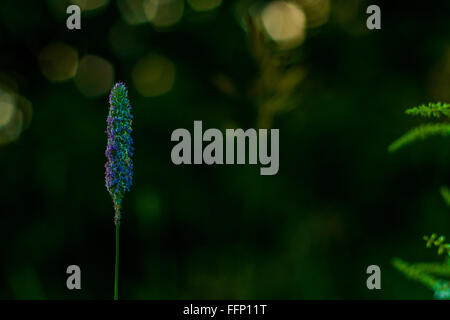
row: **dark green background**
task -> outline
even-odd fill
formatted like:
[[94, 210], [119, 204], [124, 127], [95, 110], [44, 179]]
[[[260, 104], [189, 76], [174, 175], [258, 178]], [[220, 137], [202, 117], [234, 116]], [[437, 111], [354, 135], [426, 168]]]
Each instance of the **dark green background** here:
[[[382, 30], [367, 31], [365, 9], [373, 1], [362, 1], [356, 15], [342, 23], [337, 14], [343, 1], [331, 1], [331, 14], [326, 25], [307, 31], [305, 43], [289, 51], [289, 58], [307, 69], [306, 77], [296, 89], [288, 111], [275, 114], [271, 127], [280, 129], [280, 170], [276, 176], [259, 176], [259, 166], [174, 166], [170, 160], [172, 130], [182, 127], [193, 131], [193, 120], [202, 120], [204, 128], [226, 128], [228, 124], [244, 129], [258, 126], [258, 103], [247, 93], [260, 71], [250, 53], [248, 37], [236, 19], [238, 2], [226, 1], [212, 13], [195, 13], [186, 4], [184, 19], [170, 31], [160, 32], [147, 24], [127, 27], [134, 36], [128, 55], [120, 56], [112, 50], [108, 37], [109, 30], [121, 17], [115, 1], [99, 12], [82, 16], [82, 31], [68, 31], [65, 26], [65, 16], [54, 18], [46, 1], [2, 0], [0, 4], [0, 71], [16, 79], [20, 93], [32, 103], [33, 114], [30, 125], [17, 140], [0, 147], [0, 299], [112, 299], [113, 289], [114, 255], [113, 205], [104, 185], [104, 171], [106, 136], [107, 94], [92, 99], [82, 95], [72, 81], [51, 84], [43, 75], [37, 62], [40, 51], [51, 42], [63, 42], [76, 48], [80, 56], [93, 53], [113, 63], [116, 80], [127, 82], [134, 115], [135, 173], [133, 189], [125, 198], [121, 236], [120, 298], [125, 299], [235, 298], [240, 299], [432, 299], [432, 292], [406, 278], [390, 265], [395, 255], [409, 261], [440, 261], [434, 249], [426, 249], [421, 236], [434, 232], [448, 235], [450, 214], [439, 194], [439, 187], [450, 182], [448, 140], [436, 138], [389, 155], [386, 147], [403, 132], [421, 121], [402, 114], [406, 108], [448, 97], [448, 91], [435, 94], [432, 70], [442, 71], [441, 78], [449, 77], [448, 70], [438, 68], [450, 49], [449, 1], [382, 1]], [[168, 57], [176, 67], [175, 85], [169, 93], [153, 98], [142, 97], [133, 85], [130, 72], [138, 59], [151, 51]], [[366, 267], [372, 264], [381, 266], [382, 290], [370, 291], [366, 288]], [[82, 269], [82, 291], [66, 289], [66, 268], [73, 263]], [[219, 90], [212, 80], [219, 73], [231, 78], [239, 94], [231, 98]]]

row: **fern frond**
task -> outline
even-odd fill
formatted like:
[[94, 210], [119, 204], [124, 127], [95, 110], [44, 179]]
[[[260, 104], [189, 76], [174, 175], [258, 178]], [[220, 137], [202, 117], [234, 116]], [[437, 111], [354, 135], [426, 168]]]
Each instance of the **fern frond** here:
[[446, 281], [439, 281], [436, 286], [434, 295], [437, 299], [446, 300], [450, 300], [450, 282]]
[[450, 257], [450, 244], [445, 243], [445, 236], [439, 236], [438, 238], [437, 234], [434, 233], [430, 236], [424, 236], [423, 239], [428, 243], [426, 244], [427, 248], [429, 248], [433, 246], [433, 245], [437, 247], [438, 247], [438, 254], [440, 255], [444, 253], [447, 253]]
[[441, 135], [446, 136], [450, 135], [450, 124], [442, 123], [437, 124], [426, 124], [416, 127], [412, 129], [402, 136], [393, 142], [388, 148], [389, 152], [393, 152], [409, 144], [418, 140], [423, 140], [431, 136]]
[[415, 264], [415, 266], [424, 272], [445, 277], [450, 277], [450, 265], [443, 263], [419, 263]]
[[450, 299], [450, 282], [446, 280], [439, 279], [430, 274], [433, 270], [437, 273], [436, 271], [444, 271], [446, 276], [448, 271], [444, 264], [440, 269], [435, 268], [432, 270], [430, 270], [430, 264], [409, 264], [402, 260], [395, 257], [392, 262], [393, 266], [401, 272], [407, 277], [413, 280], [417, 281], [421, 283], [430, 289], [434, 291], [435, 298], [440, 299]]
[[443, 186], [442, 186], [440, 190], [441, 195], [448, 206], [450, 206], [450, 189], [447, 188], [449, 187]]
[[426, 273], [416, 266], [408, 263], [398, 258], [394, 258], [392, 262], [393, 266], [401, 272], [407, 277], [411, 279], [415, 280], [421, 283], [434, 291], [436, 284], [440, 281], [433, 276]]
[[423, 104], [417, 107], [414, 107], [406, 110], [405, 113], [409, 115], [426, 117], [427, 118], [433, 118], [450, 117], [450, 104], [446, 103], [436, 102], [438, 103], [430, 103], [427, 105]]

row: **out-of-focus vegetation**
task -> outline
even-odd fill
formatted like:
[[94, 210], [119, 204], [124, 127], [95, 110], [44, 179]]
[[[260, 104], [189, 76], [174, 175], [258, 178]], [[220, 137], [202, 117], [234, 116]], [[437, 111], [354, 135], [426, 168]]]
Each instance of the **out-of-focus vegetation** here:
[[[444, 263], [421, 263], [410, 265], [399, 259], [394, 259], [393, 263], [395, 267], [409, 277], [422, 283], [435, 292], [434, 296], [439, 299], [450, 299], [450, 282], [448, 278], [450, 277], [450, 244], [446, 243], [446, 236], [438, 236], [434, 233], [430, 236], [424, 236], [428, 248], [433, 246], [438, 247], [438, 255], [444, 254], [445, 258]], [[450, 132], [450, 126], [446, 123], [428, 123], [414, 128], [393, 142], [389, 147], [389, 151], [395, 151], [418, 140], [422, 140], [437, 135], [442, 135], [447, 136]], [[428, 118], [445, 119], [449, 117], [449, 111], [450, 105], [446, 103], [430, 103], [427, 105], [422, 105], [412, 108], [406, 110], [406, 114]], [[449, 191], [446, 186], [442, 186], [440, 190], [444, 200], [449, 206]]]
[[446, 260], [442, 263], [418, 263], [411, 265], [397, 258], [393, 259], [393, 265], [408, 277], [421, 283], [426, 286], [434, 292], [434, 296], [438, 299], [450, 299], [450, 283], [448, 279], [450, 275], [450, 244], [445, 242], [445, 236], [437, 236], [435, 233], [430, 236], [424, 236], [424, 240], [427, 241], [427, 248], [434, 246], [438, 247], [438, 254], [440, 255], [444, 254]]
[[[107, 94], [115, 80], [127, 82], [134, 112], [135, 172], [134, 187], [125, 201], [121, 234], [121, 299], [227, 298], [362, 299], [434, 298], [430, 291], [403, 277], [390, 263], [393, 255], [409, 261], [438, 261], [436, 255], [421, 244], [422, 234], [447, 234], [450, 214], [438, 190], [450, 181], [448, 140], [436, 137], [390, 156], [385, 147], [413, 124], [403, 113], [404, 108], [427, 101], [450, 101], [450, 1], [418, 2], [382, 1], [382, 30], [366, 30], [366, 9], [373, 1], [343, 0], [250, 1], [200, 0], [49, 0], [45, 1], [1, 0], [0, 5], [0, 182], [2, 222], [0, 257], [0, 299], [111, 299], [114, 255], [114, 225], [110, 199], [104, 184], [107, 104]], [[204, 126], [218, 128], [272, 127], [280, 129], [280, 170], [276, 176], [260, 176], [257, 166], [174, 166], [170, 159], [172, 130], [182, 127], [192, 129], [193, 120], [202, 120]], [[66, 290], [66, 268], [75, 263], [82, 269], [82, 291]], [[82, 30], [66, 29], [66, 7], [72, 3], [82, 7]], [[381, 266], [382, 290], [369, 291], [366, 287], [366, 267], [373, 264]]]

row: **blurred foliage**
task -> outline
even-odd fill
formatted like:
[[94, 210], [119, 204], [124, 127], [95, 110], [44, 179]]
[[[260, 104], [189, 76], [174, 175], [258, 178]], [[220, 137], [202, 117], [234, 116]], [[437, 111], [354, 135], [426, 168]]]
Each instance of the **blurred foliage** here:
[[[450, 244], [445, 242], [445, 236], [438, 236], [435, 232], [429, 236], [424, 236], [427, 248], [434, 246], [438, 248], [438, 255], [445, 254], [445, 260], [442, 264], [432, 263], [424, 263], [409, 265], [405, 262], [397, 258], [393, 260], [393, 266], [410, 278], [420, 282], [434, 291], [434, 296], [438, 299], [450, 299]], [[389, 151], [394, 151], [414, 141], [438, 134], [447, 135], [450, 133], [450, 124], [434, 123], [419, 126], [411, 130], [393, 142], [389, 147]], [[429, 103], [428, 105], [424, 105], [406, 110], [406, 114], [421, 116], [425, 118], [449, 118], [450, 114], [448, 112], [450, 105], [445, 103]], [[450, 206], [450, 197], [448, 187], [442, 186], [440, 190], [445, 203]], [[436, 274], [445, 278], [438, 278], [434, 276]]]
[[[133, 188], [123, 204], [125, 213], [121, 230], [121, 298], [134, 299], [224, 298], [355, 299], [420, 299], [433, 297], [429, 290], [403, 278], [391, 265], [391, 257], [401, 252], [405, 260], [430, 261], [430, 251], [418, 249], [421, 234], [447, 234], [450, 219], [444, 202], [439, 198], [438, 189], [450, 181], [448, 140], [431, 139], [413, 150], [406, 148], [392, 157], [386, 150], [387, 144], [411, 126], [411, 120], [401, 114], [405, 107], [428, 101], [449, 101], [450, 73], [450, 46], [449, 1], [420, 2], [376, 1], [382, 9], [382, 30], [372, 31], [366, 29], [366, 7], [375, 2], [363, 0], [292, 1], [142, 0], [48, 1], [0, 0], [0, 191], [3, 228], [1, 234], [0, 299], [112, 299], [114, 265], [114, 215], [104, 181], [106, 134], [107, 94], [113, 82], [121, 80], [128, 84], [134, 113], [135, 179]], [[170, 160], [172, 130], [180, 127], [192, 130], [193, 120], [202, 120], [205, 127], [222, 128], [272, 127], [280, 129], [280, 170], [276, 176], [260, 176], [258, 166], [174, 166]], [[82, 6], [82, 30], [66, 30], [66, 7], [73, 2]], [[75, 263], [82, 269], [82, 291], [66, 290], [66, 268]], [[367, 290], [365, 269], [375, 263], [382, 270], [382, 290]]]
[[[429, 288], [434, 291], [434, 296], [438, 299], [450, 299], [450, 281], [448, 280], [450, 276], [450, 244], [445, 243], [445, 237], [443, 236], [438, 237], [435, 233], [430, 236], [424, 236], [424, 240], [427, 241], [427, 247], [437, 246], [439, 255], [445, 254], [445, 261], [442, 263], [418, 263], [411, 265], [397, 258], [393, 260], [393, 265], [408, 277], [419, 282], [420, 282]], [[441, 278], [437, 278], [438, 275]]]
[[[391, 153], [417, 140], [423, 140], [431, 136], [440, 135], [446, 136], [450, 134], [450, 124], [444, 123], [434, 123], [430, 124], [421, 125], [412, 129], [392, 143], [388, 148]], [[427, 105], [421, 105], [421, 106], [408, 109], [405, 113], [411, 115], [416, 115], [428, 118], [435, 117], [433, 118], [449, 117], [450, 115], [449, 110], [450, 104], [430, 103]]]

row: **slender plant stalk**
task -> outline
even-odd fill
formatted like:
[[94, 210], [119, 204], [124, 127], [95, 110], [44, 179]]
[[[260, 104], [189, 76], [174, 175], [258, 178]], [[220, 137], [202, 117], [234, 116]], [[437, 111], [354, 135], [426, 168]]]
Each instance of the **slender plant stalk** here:
[[115, 276], [114, 295], [114, 300], [118, 300], [118, 286], [119, 266], [119, 238], [120, 224], [120, 220], [116, 225], [116, 234], [115, 249], [116, 253], [115, 260]]
[[131, 106], [128, 97], [128, 92], [126, 86], [120, 82], [115, 84], [111, 91], [109, 99], [110, 107], [107, 122], [107, 128], [106, 132], [108, 136], [107, 147], [105, 153], [107, 160], [105, 167], [105, 175], [106, 187], [111, 196], [113, 201], [115, 214], [114, 219], [116, 231], [115, 254], [114, 300], [118, 300], [119, 251], [119, 235], [121, 219], [121, 210], [122, 200], [126, 192], [130, 191], [132, 183], [133, 171], [133, 163], [132, 159], [133, 151], [133, 139], [131, 138], [132, 124]]

